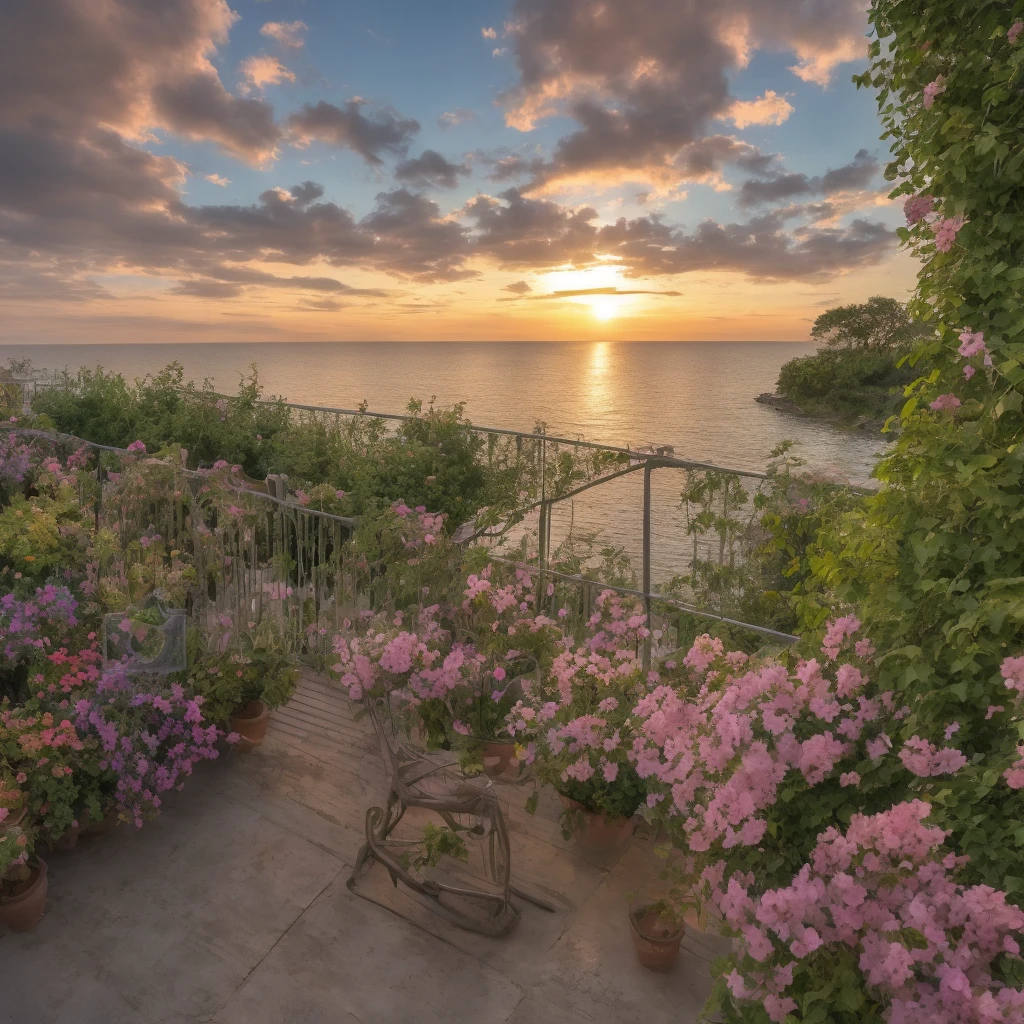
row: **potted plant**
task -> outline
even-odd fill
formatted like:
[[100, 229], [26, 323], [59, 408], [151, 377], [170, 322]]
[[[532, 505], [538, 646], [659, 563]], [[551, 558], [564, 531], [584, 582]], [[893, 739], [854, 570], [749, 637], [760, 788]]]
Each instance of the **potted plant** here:
[[633, 943], [640, 963], [648, 969], [656, 971], [670, 971], [677, 959], [682, 938], [685, 932], [685, 909], [668, 897], [656, 899], [642, 898], [633, 901], [629, 913]]
[[44, 913], [47, 890], [47, 864], [33, 855], [35, 829], [13, 826], [0, 836], [0, 925], [15, 931], [28, 931], [40, 921]]
[[[240, 737], [237, 748], [247, 753], [262, 743], [268, 728], [270, 711], [288, 701], [294, 692], [299, 670], [295, 658], [285, 647], [279, 632], [268, 618], [257, 627], [251, 632], [222, 633], [215, 649], [196, 659], [190, 674], [190, 684], [194, 693], [203, 698], [203, 715], [210, 722], [229, 722], [231, 731]], [[231, 628], [222, 621], [221, 625], [226, 631]]]
[[[597, 598], [597, 610], [587, 624], [587, 633], [577, 645], [566, 643], [540, 678], [524, 685], [523, 696], [508, 717], [509, 730], [523, 747], [525, 762], [534, 764], [536, 777], [554, 787], [565, 809], [561, 817], [563, 835], [585, 846], [605, 851], [619, 848], [633, 835], [633, 816], [646, 798], [646, 787], [632, 762], [633, 709], [654, 685], [644, 673], [638, 653], [641, 640], [647, 636], [644, 614], [638, 609], [628, 609], [617, 595], [607, 590]], [[536, 792], [526, 807], [532, 811], [538, 805]]]

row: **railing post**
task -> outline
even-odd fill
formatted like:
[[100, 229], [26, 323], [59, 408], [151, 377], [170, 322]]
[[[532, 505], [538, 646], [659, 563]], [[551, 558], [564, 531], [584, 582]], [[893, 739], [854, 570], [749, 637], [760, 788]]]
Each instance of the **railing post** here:
[[644, 472], [643, 527], [642, 567], [644, 602], [648, 635], [644, 642], [643, 651], [643, 666], [645, 673], [649, 671], [651, 666], [651, 634], [653, 630], [652, 613], [651, 588], [651, 488], [652, 467], [649, 460], [645, 463]]

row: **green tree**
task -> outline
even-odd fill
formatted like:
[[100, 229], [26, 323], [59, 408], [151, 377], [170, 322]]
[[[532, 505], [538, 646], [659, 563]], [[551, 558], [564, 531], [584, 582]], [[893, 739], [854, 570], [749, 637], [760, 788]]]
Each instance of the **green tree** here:
[[930, 333], [929, 328], [913, 320], [905, 304], [891, 297], [873, 296], [866, 302], [831, 308], [817, 317], [811, 331], [811, 338], [830, 348], [868, 350], [892, 352], [907, 348], [910, 344]]

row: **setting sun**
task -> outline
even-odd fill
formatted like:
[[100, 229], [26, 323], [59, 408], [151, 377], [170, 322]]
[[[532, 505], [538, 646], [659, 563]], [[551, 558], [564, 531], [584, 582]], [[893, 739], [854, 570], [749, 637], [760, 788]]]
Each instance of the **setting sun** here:
[[594, 298], [588, 299], [587, 302], [595, 319], [604, 322], [613, 319], [618, 313], [622, 300], [614, 296], [601, 296]]

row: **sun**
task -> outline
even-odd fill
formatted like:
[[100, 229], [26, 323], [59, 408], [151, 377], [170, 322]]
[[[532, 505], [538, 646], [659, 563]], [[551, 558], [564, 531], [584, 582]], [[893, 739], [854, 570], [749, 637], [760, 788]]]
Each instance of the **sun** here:
[[602, 297], [589, 298], [587, 302], [595, 319], [601, 322], [606, 322], [614, 318], [618, 315], [621, 303], [618, 298], [611, 296], [600, 296]]

